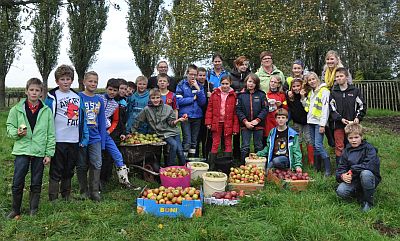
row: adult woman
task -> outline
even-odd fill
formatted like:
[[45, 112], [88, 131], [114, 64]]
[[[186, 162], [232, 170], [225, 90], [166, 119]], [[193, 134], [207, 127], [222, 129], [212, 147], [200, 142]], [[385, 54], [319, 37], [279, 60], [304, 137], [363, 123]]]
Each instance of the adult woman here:
[[282, 85], [284, 85], [285, 79], [285, 78], [282, 71], [278, 69], [275, 65], [273, 65], [273, 57], [272, 53], [267, 51], [263, 51], [260, 55], [261, 66], [256, 73], [256, 75], [260, 78], [261, 82], [261, 90], [262, 90], [266, 93], [268, 93], [269, 89], [269, 83], [272, 75], [278, 75], [282, 81]]
[[213, 84], [214, 88], [216, 88], [220, 86], [220, 81], [222, 77], [229, 74], [226, 70], [225, 71], [222, 64], [223, 60], [222, 55], [217, 53], [212, 56], [213, 68], [207, 72], [207, 81], [211, 82]]

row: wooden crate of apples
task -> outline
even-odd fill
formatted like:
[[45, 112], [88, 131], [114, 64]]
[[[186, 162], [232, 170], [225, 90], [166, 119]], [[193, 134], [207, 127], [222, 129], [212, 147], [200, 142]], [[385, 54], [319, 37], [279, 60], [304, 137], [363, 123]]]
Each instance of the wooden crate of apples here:
[[230, 190], [238, 191], [243, 190], [247, 193], [251, 193], [259, 190], [264, 187], [264, 183], [265, 173], [264, 168], [259, 167], [255, 164], [248, 164], [246, 165], [241, 165], [240, 167], [232, 168], [229, 176], [229, 183], [228, 185]]
[[298, 172], [293, 172], [289, 170], [272, 169], [268, 170], [267, 180], [274, 183], [280, 187], [287, 188], [288, 188], [294, 191], [301, 191], [306, 190], [309, 183], [314, 181], [314, 180], [310, 178], [309, 174], [307, 172], [303, 172], [297, 173]]

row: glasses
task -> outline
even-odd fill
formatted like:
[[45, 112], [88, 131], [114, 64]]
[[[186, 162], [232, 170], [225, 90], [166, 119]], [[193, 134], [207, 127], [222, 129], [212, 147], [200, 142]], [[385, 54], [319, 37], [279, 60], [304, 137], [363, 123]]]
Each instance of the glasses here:
[[160, 66], [157, 68], [163, 69], [167, 69], [169, 67], [167, 66]]
[[265, 57], [261, 60], [271, 60], [273, 58], [269, 57]]

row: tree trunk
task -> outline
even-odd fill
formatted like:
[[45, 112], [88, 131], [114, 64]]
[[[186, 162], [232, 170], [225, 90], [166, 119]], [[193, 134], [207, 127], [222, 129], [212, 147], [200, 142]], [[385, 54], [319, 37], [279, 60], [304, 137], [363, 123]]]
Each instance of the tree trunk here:
[[79, 72], [76, 73], [78, 73], [78, 77], [79, 89], [80, 91], [84, 91], [84, 87], [83, 82], [85, 71], [81, 72], [80, 70]]
[[42, 95], [42, 99], [43, 101], [46, 97], [48, 92], [48, 76], [42, 76], [43, 80], [43, 88]]
[[0, 75], [0, 108], [5, 108], [6, 93], [5, 92], [5, 75]]

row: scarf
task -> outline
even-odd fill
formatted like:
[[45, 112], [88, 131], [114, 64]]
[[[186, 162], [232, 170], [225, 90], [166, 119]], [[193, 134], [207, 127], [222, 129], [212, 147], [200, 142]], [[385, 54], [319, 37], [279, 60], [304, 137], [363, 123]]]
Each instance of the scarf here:
[[335, 67], [332, 72], [329, 68], [326, 68], [324, 79], [324, 80], [326, 84], [328, 89], [331, 89], [334, 84], [335, 79], [336, 67]]

